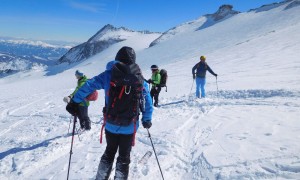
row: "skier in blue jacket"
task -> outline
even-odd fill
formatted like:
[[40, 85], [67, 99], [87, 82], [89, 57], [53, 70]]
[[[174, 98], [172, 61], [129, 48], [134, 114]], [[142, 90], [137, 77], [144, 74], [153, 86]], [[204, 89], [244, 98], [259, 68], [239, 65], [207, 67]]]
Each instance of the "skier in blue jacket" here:
[[[117, 159], [116, 169], [115, 174], [115, 179], [127, 179], [129, 171], [130, 155], [131, 147], [134, 141], [135, 132], [138, 130], [139, 124], [138, 117], [136, 122], [132, 122], [126, 126], [122, 126], [111, 123], [111, 122], [108, 116], [105, 123], [105, 130], [107, 146], [99, 164], [96, 180], [108, 179], [111, 172], [114, 159], [116, 153], [119, 148], [119, 155]], [[110, 89], [110, 85], [112, 72], [112, 68], [119, 63], [135, 63], [135, 53], [133, 49], [129, 47], [122, 47], [118, 52], [114, 61], [109, 62], [106, 67], [106, 70], [97, 76], [87, 81], [76, 93], [72, 99], [73, 103], [79, 103], [83, 101], [85, 97], [95, 90], [105, 89], [105, 106], [108, 107], [109, 98], [108, 93]], [[152, 101], [149, 90], [148, 84], [143, 80], [143, 87], [142, 94], [145, 98], [145, 107], [143, 112], [142, 110], [142, 118], [141, 120], [144, 128], [150, 128], [152, 125], [151, 121], [153, 109], [152, 105]]]

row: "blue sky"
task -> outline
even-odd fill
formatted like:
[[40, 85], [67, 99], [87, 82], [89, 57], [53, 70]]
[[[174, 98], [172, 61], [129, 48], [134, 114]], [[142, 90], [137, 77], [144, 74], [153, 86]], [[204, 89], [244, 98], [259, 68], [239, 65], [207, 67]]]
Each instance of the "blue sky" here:
[[193, 20], [205, 14], [210, 14], [216, 12], [218, 7], [224, 4], [229, 4], [233, 5], [234, 9], [243, 12], [259, 7], [262, 5], [281, 1], [273, 0], [0, 0], [1, 7], [0, 14], [0, 37], [12, 37], [27, 38], [43, 40], [57, 40], [81, 42], [86, 41], [106, 24], [111, 24], [117, 27], [123, 26], [133, 30], [147, 30], [157, 32], [163, 32], [175, 26], [187, 21]]

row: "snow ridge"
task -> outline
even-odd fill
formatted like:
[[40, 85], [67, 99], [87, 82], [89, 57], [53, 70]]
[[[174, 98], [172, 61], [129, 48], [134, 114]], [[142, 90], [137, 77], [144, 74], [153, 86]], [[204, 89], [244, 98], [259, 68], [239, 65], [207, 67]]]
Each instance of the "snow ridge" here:
[[196, 20], [185, 23], [184, 23], [169, 30], [165, 32], [158, 38], [152, 42], [149, 46], [150, 47], [154, 46], [155, 45], [164, 41], [166, 41], [177, 35], [179, 35], [187, 33], [193, 31], [201, 30], [202, 29], [207, 28], [214, 25], [215, 24], [227, 19], [235, 15], [240, 13], [240, 12], [233, 10], [233, 6], [229, 5], [223, 5], [219, 7], [219, 9], [213, 14], [208, 14], [201, 17]]

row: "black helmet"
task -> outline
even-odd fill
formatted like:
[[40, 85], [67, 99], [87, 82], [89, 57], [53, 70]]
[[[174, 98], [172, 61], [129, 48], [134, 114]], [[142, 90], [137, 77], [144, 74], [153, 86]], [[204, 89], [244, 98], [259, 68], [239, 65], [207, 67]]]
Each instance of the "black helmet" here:
[[156, 65], [152, 65], [151, 68], [153, 70], [157, 70], [158, 68], [158, 66]]

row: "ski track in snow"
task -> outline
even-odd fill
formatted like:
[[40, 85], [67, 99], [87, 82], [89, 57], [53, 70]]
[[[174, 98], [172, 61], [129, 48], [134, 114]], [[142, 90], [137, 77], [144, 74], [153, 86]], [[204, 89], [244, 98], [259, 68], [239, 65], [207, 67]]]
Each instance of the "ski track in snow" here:
[[[174, 177], [182, 177], [179, 179], [214, 179], [273, 178], [279, 177], [286, 178], [300, 173], [300, 158], [296, 155], [283, 155], [281, 156], [242, 161], [237, 157], [236, 163], [219, 166], [215, 166], [210, 163], [202, 149], [217, 143], [221, 151], [228, 151], [215, 141], [213, 137], [226, 122], [209, 119], [220, 108], [228, 106], [276, 106], [284, 106], [299, 107], [298, 99], [300, 99], [299, 92], [295, 91], [274, 90], [270, 91], [266, 90], [248, 91], [220, 91], [217, 96], [215, 92], [207, 94], [212, 98], [202, 99], [193, 99], [192, 95], [175, 98], [163, 98], [160, 107], [155, 109], [153, 126], [150, 130], [152, 139], [166, 180]], [[1, 114], [2, 119], [16, 119], [16, 122], [9, 126], [7, 130], [1, 131], [2, 142], [9, 145], [15, 144], [20, 147], [0, 152], [0, 165], [8, 166], [0, 174], [1, 179], [21, 177], [27, 178], [54, 179], [65, 179], [67, 171], [71, 137], [70, 135], [64, 135], [69, 124], [69, 117], [60, 116], [49, 116], [40, 113], [46, 113], [49, 109], [53, 108], [53, 103], [49, 99], [50, 95], [25, 105], [8, 109], [6, 115]], [[80, 174], [91, 174], [90, 178], [95, 178], [99, 161], [105, 147], [105, 142], [99, 146], [99, 132], [101, 128], [101, 123], [93, 123], [92, 130], [81, 135], [82, 139], [80, 142], [76, 134], [72, 158], [70, 177], [77, 177], [80, 179], [86, 179]], [[6, 140], [5, 135], [18, 126], [33, 117], [45, 119], [49, 122], [51, 118], [64, 122], [62, 134], [54, 136], [43, 141], [39, 141], [29, 148], [24, 142], [24, 145], [10, 140]], [[160, 178], [160, 174], [156, 162], [154, 155], [143, 165], [138, 165], [138, 160], [144, 155], [138, 152], [147, 152], [139, 149], [142, 148], [152, 150], [151, 144], [146, 132], [140, 129], [137, 134], [136, 145], [133, 149], [132, 156], [132, 162], [130, 168], [130, 178], [135, 179], [151, 179], [150, 177]], [[245, 140], [248, 134], [224, 134], [229, 138], [239, 138], [239, 140]], [[165, 123], [167, 128], [163, 131], [155, 131], [155, 125]], [[289, 161], [295, 163], [288, 166], [280, 163], [280, 161]], [[32, 111], [32, 106], [40, 104], [39, 110]], [[22, 110], [26, 113], [25, 117], [16, 113]], [[91, 116], [91, 120], [96, 122], [99, 117], [95, 116]], [[62, 166], [58, 172], [57, 166]], [[173, 121], [182, 123], [172, 124]], [[60, 124], [54, 123], [53, 125], [57, 126]], [[247, 172], [247, 174], [239, 173], [241, 172]], [[281, 150], [286, 150], [283, 146]], [[249, 93], [245, 96], [245, 92]], [[42, 132], [34, 132], [38, 134]]]
[[[32, 97], [32, 99], [35, 99], [36, 97], [37, 99], [38, 100], [28, 102], [28, 100], [24, 102], [22, 102], [22, 104], [16, 107], [17, 106], [6, 109], [5, 108], [1, 114], [1, 120], [9, 119], [9, 121], [13, 121], [10, 119], [14, 118], [14, 114], [17, 112], [22, 110], [25, 109], [25, 113], [27, 109], [30, 109], [28, 112], [29, 112], [29, 114], [24, 116], [26, 117], [21, 120], [18, 120], [11, 125], [5, 130], [2, 130], [0, 133], [0, 137], [7, 133], [8, 132], [14, 129], [18, 126], [25, 122], [33, 116], [34, 116], [54, 106], [50, 103], [52, 102], [44, 103], [48, 105], [48, 106], [41, 108], [37, 108], [33, 112], [30, 107], [34, 105], [36, 105], [48, 98], [51, 97], [51, 93], [47, 93], [49, 94], [45, 96], [41, 96], [44, 94], [37, 94], [36, 96]], [[31, 100], [31, 97], [27, 99]], [[40, 95], [42, 98], [37, 98], [38, 97], [40, 97]], [[17, 118], [19, 117], [17, 116], [16, 116]]]
[[[279, 164], [272, 167], [265, 165], [276, 159], [291, 159], [289, 160], [299, 159], [299, 157], [294, 155], [288, 156], [274, 157], [267, 159], [258, 159], [253, 161], [237, 162], [237, 164], [227, 165], [223, 167], [213, 167], [206, 158], [204, 153], [199, 153], [199, 148], [207, 146], [211, 143], [210, 137], [222, 127], [223, 122], [215, 122], [206, 127], [199, 125], [199, 121], [204, 121], [211, 113], [215, 111], [221, 106], [230, 106], [234, 105], [245, 106], [284, 106], [299, 107], [297, 101], [300, 97], [299, 92], [288, 91], [282, 90], [270, 90], [222, 91], [218, 93], [208, 93], [215, 99], [194, 99], [188, 102], [186, 97], [179, 99], [165, 99], [169, 102], [163, 103], [157, 110], [157, 114], [169, 114], [170, 109], [174, 109], [172, 117], [164, 118], [171, 121], [175, 117], [181, 117], [183, 123], [171, 131], [175, 133], [169, 133], [165, 132], [157, 139], [153, 138], [155, 145], [159, 147], [158, 155], [166, 164], [163, 169], [169, 176], [165, 179], [171, 179], [173, 175], [182, 177], [181, 179], [187, 178], [192, 179], [226, 179], [261, 178], [292, 177], [289, 173], [299, 173], [299, 165], [288, 167], [281, 167]], [[251, 166], [257, 166], [261, 168], [253, 172], [250, 172], [245, 175], [240, 175], [239, 171], [233, 172], [237, 169], [250, 169]], [[232, 169], [233, 173], [228, 175], [222, 174], [221, 169]], [[139, 141], [148, 145], [150, 144], [145, 142], [146, 140]], [[226, 151], [223, 147], [219, 144], [220, 149]], [[161, 139], [174, 140], [168, 142]], [[190, 137], [189, 142], [185, 137]], [[192, 164], [192, 168], [188, 167]], [[189, 111], [186, 111], [188, 106]]]

